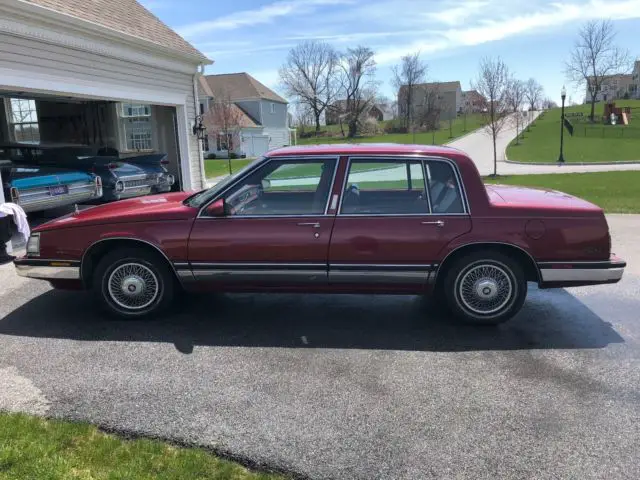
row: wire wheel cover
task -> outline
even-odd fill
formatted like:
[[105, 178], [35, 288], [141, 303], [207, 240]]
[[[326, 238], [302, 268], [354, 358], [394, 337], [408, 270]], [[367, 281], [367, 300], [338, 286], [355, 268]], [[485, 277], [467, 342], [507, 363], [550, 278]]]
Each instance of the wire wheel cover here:
[[158, 297], [160, 289], [160, 283], [155, 273], [148, 267], [139, 263], [135, 263], [131, 262], [120, 265], [113, 270], [108, 279], [108, 291], [111, 298], [116, 304], [122, 308], [129, 310], [140, 310], [145, 308], [152, 304]]
[[459, 276], [458, 289], [459, 297], [465, 308], [477, 314], [488, 315], [498, 312], [502, 309], [509, 303], [513, 296], [514, 289], [513, 280], [505, 268], [492, 264], [483, 263], [473, 266]]

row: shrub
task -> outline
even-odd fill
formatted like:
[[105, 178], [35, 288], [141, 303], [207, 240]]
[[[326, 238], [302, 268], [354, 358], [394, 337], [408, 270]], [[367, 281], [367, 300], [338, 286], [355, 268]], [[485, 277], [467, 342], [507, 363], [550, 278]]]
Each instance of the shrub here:
[[214, 153], [209, 153], [206, 158], [209, 159], [216, 159], [216, 154]]
[[364, 136], [373, 136], [382, 135], [383, 131], [377, 120], [371, 117], [369, 117], [360, 123], [359, 133]]
[[234, 152], [230, 152], [229, 155], [229, 159], [237, 159], [238, 157], [238, 155]]

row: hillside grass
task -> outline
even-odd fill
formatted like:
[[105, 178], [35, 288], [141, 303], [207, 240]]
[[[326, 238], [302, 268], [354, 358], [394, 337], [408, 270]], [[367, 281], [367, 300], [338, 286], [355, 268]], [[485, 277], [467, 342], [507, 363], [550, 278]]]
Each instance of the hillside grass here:
[[[455, 139], [481, 127], [482, 125], [482, 116], [478, 114], [468, 114], [466, 120], [466, 127], [464, 117], [458, 117], [451, 122], [451, 132], [449, 128], [449, 121], [442, 121], [440, 124], [440, 129], [432, 132], [423, 132], [400, 134], [392, 133], [373, 136], [361, 136], [351, 139], [340, 135], [329, 137], [324, 136], [320, 137], [299, 138], [297, 143], [301, 145], [308, 144], [358, 143], [388, 143], [411, 144], [429, 144], [440, 145], [455, 140]], [[339, 134], [340, 130], [339, 125], [330, 125], [322, 129]]]
[[[640, 100], [624, 100], [615, 102], [617, 106], [629, 106], [633, 108], [629, 125], [603, 125], [599, 120], [603, 113], [604, 102], [596, 103], [596, 119], [599, 123], [591, 124], [587, 121], [591, 105], [579, 105], [566, 108], [564, 113], [583, 112], [584, 118], [567, 117], [574, 125], [574, 137], [565, 128], [564, 135], [564, 158], [566, 163], [614, 162], [619, 161], [640, 161]], [[558, 162], [560, 143], [561, 109], [555, 108], [547, 111], [532, 124], [529, 130], [525, 130], [524, 137], [518, 145], [514, 139], [507, 148], [507, 159], [515, 161], [537, 163], [549, 163]]]

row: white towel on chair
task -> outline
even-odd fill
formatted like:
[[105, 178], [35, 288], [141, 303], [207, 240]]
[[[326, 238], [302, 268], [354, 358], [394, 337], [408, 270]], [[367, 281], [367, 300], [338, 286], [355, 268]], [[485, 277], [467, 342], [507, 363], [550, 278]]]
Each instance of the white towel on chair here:
[[27, 216], [23, 209], [18, 205], [14, 203], [0, 203], [0, 215], [13, 215], [13, 220], [18, 229], [19, 233], [21, 233], [24, 238], [25, 242], [28, 241], [30, 234], [30, 228], [27, 220]]

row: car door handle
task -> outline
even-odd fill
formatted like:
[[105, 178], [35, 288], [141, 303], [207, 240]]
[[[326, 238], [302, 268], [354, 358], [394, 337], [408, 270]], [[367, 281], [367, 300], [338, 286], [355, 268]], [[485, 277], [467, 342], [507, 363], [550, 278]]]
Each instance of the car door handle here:
[[441, 220], [436, 220], [438, 221], [424, 221], [420, 223], [423, 225], [434, 225], [438, 227], [444, 227], [445, 223], [445, 222]]
[[301, 226], [309, 226], [317, 229], [320, 228], [320, 223], [316, 222], [303, 222], [296, 225]]

